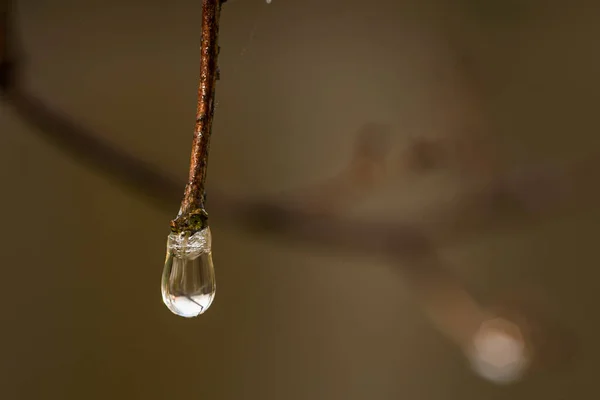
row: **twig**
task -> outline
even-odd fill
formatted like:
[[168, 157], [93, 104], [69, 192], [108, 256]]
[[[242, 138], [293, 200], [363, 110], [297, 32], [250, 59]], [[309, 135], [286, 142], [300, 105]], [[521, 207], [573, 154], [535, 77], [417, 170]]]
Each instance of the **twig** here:
[[205, 195], [205, 186], [210, 140], [214, 111], [214, 99], [218, 70], [217, 61], [219, 50], [218, 44], [219, 20], [222, 0], [202, 0], [202, 27], [201, 50], [200, 81], [198, 92], [198, 101], [196, 119], [192, 147], [189, 176], [178, 216], [171, 223], [171, 230], [176, 233], [187, 232], [193, 233], [208, 225], [208, 215], [205, 209], [204, 199]]

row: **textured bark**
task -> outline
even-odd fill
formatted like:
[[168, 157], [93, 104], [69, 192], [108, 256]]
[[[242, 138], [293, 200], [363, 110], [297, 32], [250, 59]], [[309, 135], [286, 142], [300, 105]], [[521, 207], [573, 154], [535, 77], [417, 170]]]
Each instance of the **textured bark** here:
[[203, 0], [200, 78], [198, 93], [198, 99], [195, 128], [193, 137], [189, 176], [179, 214], [171, 223], [171, 229], [175, 232], [193, 232], [205, 227], [208, 222], [208, 216], [204, 205], [206, 175], [214, 110], [215, 89], [218, 72], [217, 60], [219, 51], [218, 40], [220, 11], [222, 0]]

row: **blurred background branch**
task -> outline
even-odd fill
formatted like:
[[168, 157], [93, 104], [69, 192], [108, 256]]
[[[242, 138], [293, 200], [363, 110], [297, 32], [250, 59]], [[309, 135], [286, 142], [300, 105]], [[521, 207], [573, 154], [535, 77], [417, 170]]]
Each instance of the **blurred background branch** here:
[[[585, 175], [597, 166], [596, 157], [573, 164], [543, 167], [533, 163], [524, 166], [502, 165], [484, 138], [486, 121], [475, 85], [468, 80], [469, 72], [453, 76], [456, 96], [441, 103], [447, 117], [446, 132], [428, 137], [416, 137], [397, 155], [390, 140], [391, 127], [371, 121], [358, 129], [354, 148], [346, 166], [328, 180], [290, 192], [257, 198], [232, 195], [216, 187], [209, 187], [208, 200], [215, 223], [257, 234], [266, 234], [285, 243], [301, 243], [346, 254], [361, 254], [384, 258], [399, 270], [436, 326], [469, 356], [476, 371], [486, 378], [499, 382], [520, 378], [525, 368], [536, 364], [531, 357], [552, 352], [565, 344], [565, 340], [542, 340], [528, 332], [544, 332], [541, 336], [554, 338], [550, 323], [544, 323], [542, 328], [533, 328], [542, 318], [518, 318], [509, 312], [507, 316], [478, 301], [446, 267], [437, 250], [461, 242], [486, 230], [526, 228], [529, 224], [551, 218], [571, 199], [580, 198], [587, 185]], [[17, 49], [7, 1], [3, 7], [3, 22], [0, 40], [0, 81], [4, 101], [25, 121], [35, 127], [41, 137], [77, 161], [104, 174], [129, 190], [134, 190], [161, 210], [172, 211], [179, 200], [185, 180], [173, 178], [156, 166], [137, 158], [105, 140], [101, 132], [92, 132], [64, 112], [54, 108], [27, 91], [20, 72], [23, 51]], [[348, 213], [394, 176], [398, 168], [404, 177], [418, 176], [443, 169], [459, 171], [461, 189], [454, 199], [418, 215], [370, 220], [349, 217]], [[461, 54], [453, 54], [456, 60], [461, 59]]]

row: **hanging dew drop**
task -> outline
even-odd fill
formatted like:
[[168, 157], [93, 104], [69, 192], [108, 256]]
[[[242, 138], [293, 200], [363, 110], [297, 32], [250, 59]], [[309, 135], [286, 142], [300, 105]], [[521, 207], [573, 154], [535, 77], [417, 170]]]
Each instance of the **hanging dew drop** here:
[[170, 234], [167, 241], [167, 254], [162, 277], [161, 289], [163, 301], [170, 311], [179, 316], [188, 318], [195, 317], [205, 312], [210, 306], [214, 299], [216, 288], [215, 274], [212, 260], [211, 245], [211, 233], [209, 227], [190, 235], [189, 233]]

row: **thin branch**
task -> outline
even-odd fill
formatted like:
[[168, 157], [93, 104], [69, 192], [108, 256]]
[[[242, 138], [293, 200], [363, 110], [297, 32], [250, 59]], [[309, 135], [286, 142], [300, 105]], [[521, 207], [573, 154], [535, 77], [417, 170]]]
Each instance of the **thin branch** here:
[[222, 0], [202, 0], [202, 28], [200, 78], [196, 119], [193, 140], [188, 183], [187, 183], [179, 214], [171, 223], [172, 232], [195, 232], [207, 226], [208, 215], [205, 209], [204, 198], [210, 139], [214, 112], [214, 103], [215, 89], [218, 72], [217, 60], [219, 51], [218, 43], [219, 21]]
[[[230, 195], [215, 188], [211, 188], [210, 205], [219, 223], [259, 233], [267, 234], [285, 240], [291, 239], [315, 246], [367, 254], [396, 253], [401, 249], [411, 253], [419, 250], [413, 243], [428, 242], [422, 236], [435, 237], [447, 244], [461, 240], [471, 235], [481, 233], [480, 228], [492, 228], [494, 219], [505, 224], [512, 215], [510, 227], [514, 228], [524, 223], [523, 216], [532, 215], [539, 207], [529, 208], [531, 195], [541, 194], [538, 186], [546, 180], [546, 187], [556, 181], [532, 170], [528, 179], [523, 183], [525, 174], [506, 176], [505, 185], [483, 187], [479, 190], [467, 193], [428, 215], [420, 216], [418, 220], [372, 221], [350, 220], [325, 214], [318, 209], [307, 206], [301, 199], [283, 201], [275, 198], [251, 200]], [[42, 101], [18, 90], [7, 98], [15, 111], [26, 121], [36, 127], [41, 137], [84, 164], [96, 169], [111, 179], [122, 182], [129, 189], [134, 188], [156, 204], [160, 208], [168, 211], [177, 201], [177, 194], [180, 183], [152, 166], [120, 150], [100, 139], [101, 135], [89, 132], [66, 117], [48, 107]], [[581, 173], [588, 173], [588, 168], [581, 168]], [[333, 201], [329, 209], [340, 203]], [[364, 232], [357, 236], [351, 232]], [[425, 226], [422, 221], [430, 221]]]

